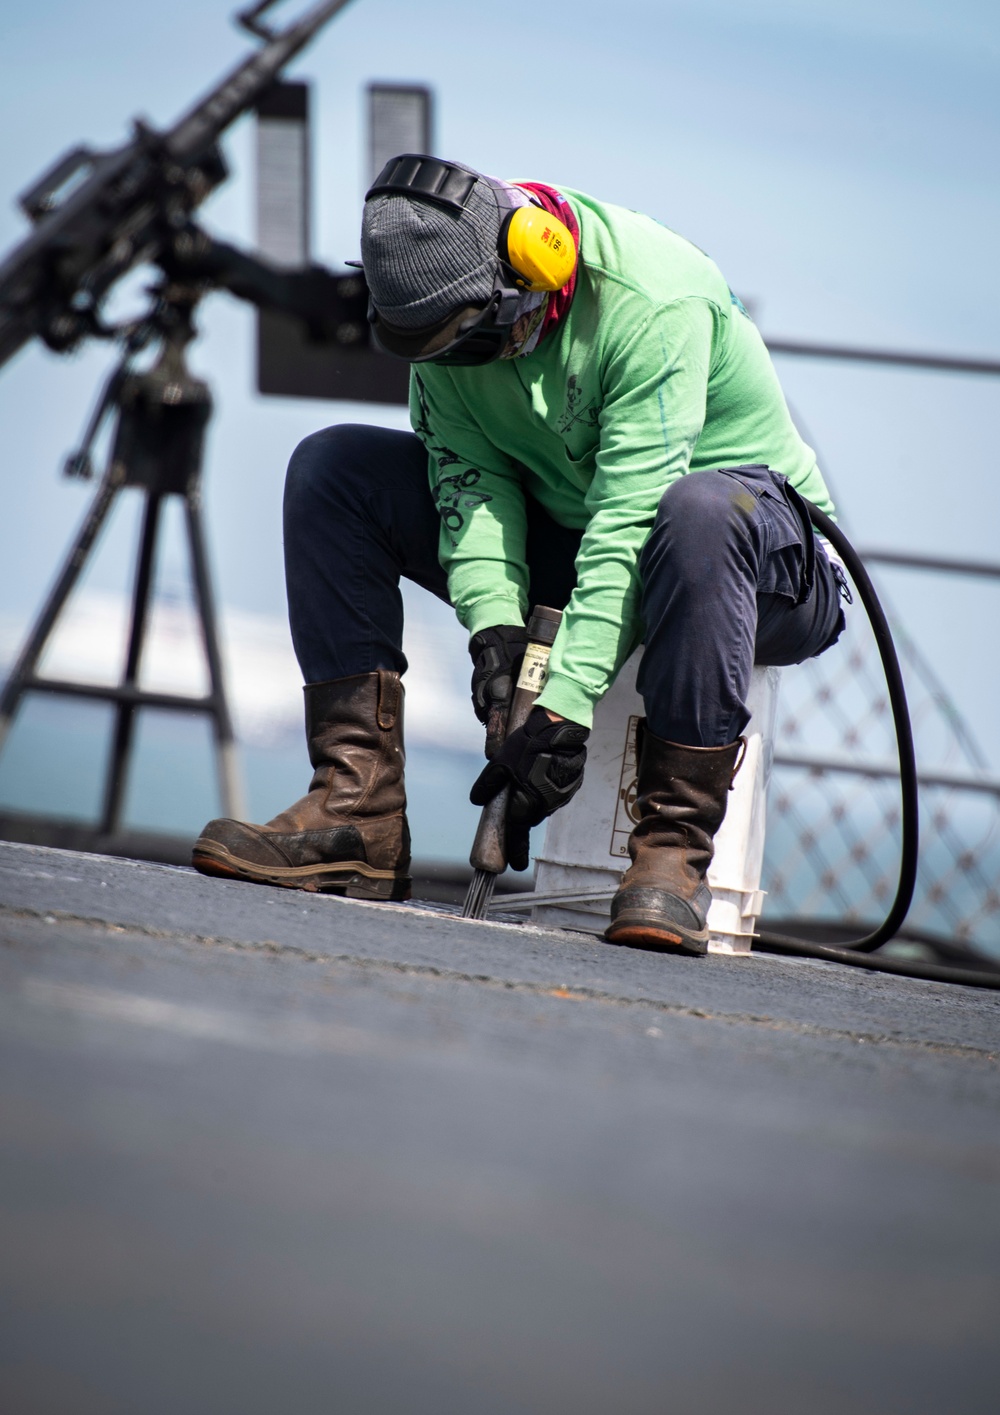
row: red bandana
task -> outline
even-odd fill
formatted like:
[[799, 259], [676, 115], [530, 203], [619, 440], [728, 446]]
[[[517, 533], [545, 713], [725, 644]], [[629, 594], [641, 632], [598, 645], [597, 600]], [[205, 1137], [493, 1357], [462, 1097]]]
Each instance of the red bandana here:
[[[568, 202], [555, 188], [541, 183], [524, 181], [515, 184], [535, 196], [545, 210], [562, 221], [569, 231], [579, 253], [579, 224]], [[570, 307], [575, 288], [578, 265], [566, 285], [560, 290], [548, 295], [546, 310], [535, 348], [560, 321]]]

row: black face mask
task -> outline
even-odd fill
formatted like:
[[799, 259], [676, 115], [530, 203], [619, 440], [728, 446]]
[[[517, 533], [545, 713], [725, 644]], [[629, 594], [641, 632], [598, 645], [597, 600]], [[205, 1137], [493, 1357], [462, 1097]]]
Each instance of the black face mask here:
[[439, 353], [432, 356], [429, 362], [447, 366], [474, 366], [487, 364], [500, 358], [509, 341], [512, 330], [512, 325], [498, 325], [488, 316], [492, 313], [491, 307], [487, 306], [487, 320], [476, 324], [466, 332], [459, 335], [453, 343]]

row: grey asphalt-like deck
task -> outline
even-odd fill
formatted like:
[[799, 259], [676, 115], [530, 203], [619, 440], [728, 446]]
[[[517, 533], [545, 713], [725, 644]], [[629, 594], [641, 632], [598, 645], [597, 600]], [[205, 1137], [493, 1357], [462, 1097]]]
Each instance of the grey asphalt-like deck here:
[[638, 1412], [843, 1415], [993, 1412], [1000, 1408], [1000, 1102], [1000, 995], [773, 957], [693, 960], [616, 949], [580, 935], [465, 921], [423, 908], [377, 906], [205, 879], [185, 870], [0, 843], [0, 1411], [26, 1415], [378, 1413]]

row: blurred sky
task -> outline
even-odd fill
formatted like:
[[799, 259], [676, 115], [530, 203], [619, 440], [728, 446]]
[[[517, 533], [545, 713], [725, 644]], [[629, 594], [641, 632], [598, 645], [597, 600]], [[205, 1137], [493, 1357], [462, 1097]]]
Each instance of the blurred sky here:
[[[355, 256], [364, 171], [363, 90], [370, 79], [428, 82], [437, 92], [437, 150], [494, 173], [560, 181], [653, 215], [708, 250], [768, 335], [1000, 357], [1000, 302], [996, 274], [1000, 220], [1000, 7], [975, 0], [763, 0], [754, 6], [723, 0], [546, 6], [515, 0], [498, 7], [446, 1], [354, 0], [288, 72], [316, 80], [314, 256], [336, 264]], [[1000, 420], [1000, 380], [875, 370], [781, 357], [778, 368], [793, 408], [820, 453], [846, 527], [858, 544], [1000, 560], [998, 469], [994, 434]], [[136, 113], [166, 126], [250, 48], [217, 0], [175, 0], [168, 8], [113, 0], [40, 0], [4, 9], [0, 98], [0, 252], [26, 234], [13, 198], [70, 145], [117, 145]], [[231, 297], [215, 294], [204, 306], [193, 365], [211, 381], [217, 404], [206, 465], [206, 500], [218, 593], [224, 605], [283, 613], [279, 512], [283, 467], [296, 440], [317, 426], [348, 419], [403, 425], [404, 413], [362, 406], [260, 398], [253, 391], [253, 315]], [[0, 372], [0, 611], [30, 619], [93, 492], [58, 478], [60, 459], [74, 445], [113, 351], [92, 345], [69, 359], [31, 346]], [[1000, 584], [887, 572], [879, 579], [1000, 770], [998, 732]], [[251, 125], [244, 119], [224, 141], [234, 177], [202, 211], [205, 224], [227, 240], [251, 242]], [[136, 534], [129, 514], [121, 514], [91, 579], [99, 588], [122, 584]], [[118, 303], [134, 308], [134, 287]]]

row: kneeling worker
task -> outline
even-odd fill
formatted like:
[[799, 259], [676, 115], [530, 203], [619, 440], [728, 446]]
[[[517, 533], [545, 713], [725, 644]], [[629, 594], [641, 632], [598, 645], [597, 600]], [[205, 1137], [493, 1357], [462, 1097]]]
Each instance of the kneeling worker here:
[[[609, 940], [703, 952], [707, 946], [708, 868], [739, 760], [752, 665], [797, 663], [829, 648], [844, 627], [838, 576], [811, 529], [799, 492], [830, 513], [832, 506], [814, 454], [796, 432], [761, 336], [709, 257], [650, 218], [566, 189], [497, 180], [460, 164], [409, 154], [388, 163], [366, 196], [361, 246], [374, 336], [384, 351], [411, 361], [411, 433], [342, 424], [307, 437], [291, 457], [285, 492], [285, 557], [291, 632], [304, 680], [312, 781], [309, 794], [265, 826], [213, 820], [195, 845], [194, 864], [205, 873], [368, 898], [408, 898], [410, 851], [403, 780], [401, 575], [450, 602], [470, 635], [474, 708], [487, 730], [487, 764], [471, 796], [481, 806], [508, 782], [507, 856], [515, 870], [528, 867], [528, 830], [569, 800], [581, 784], [593, 709], [634, 647], [645, 644], [638, 683], [647, 715], [639, 744], [638, 823], [628, 845], [632, 863], [613, 902]], [[564, 609], [546, 686], [524, 727], [502, 742], [502, 721], [525, 644], [525, 613], [537, 602]]]

